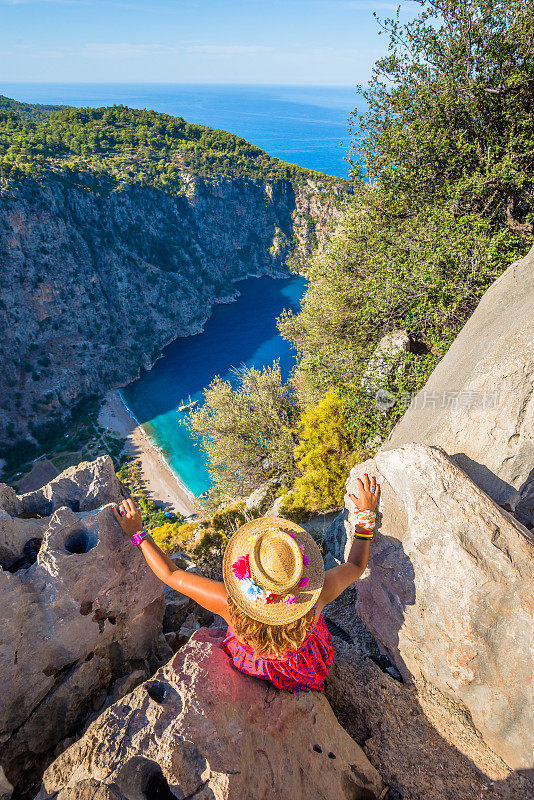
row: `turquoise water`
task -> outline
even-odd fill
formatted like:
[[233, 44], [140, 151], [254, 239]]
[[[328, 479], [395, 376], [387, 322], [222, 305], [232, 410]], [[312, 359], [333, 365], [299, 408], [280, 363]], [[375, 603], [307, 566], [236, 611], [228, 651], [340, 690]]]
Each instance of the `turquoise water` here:
[[270, 155], [292, 163], [341, 177], [348, 177], [348, 163], [345, 158], [349, 144], [348, 119], [350, 112], [362, 102], [352, 87], [276, 86], [254, 86], [194, 84], [124, 84], [14, 83], [0, 82], [0, 93], [24, 102], [66, 105], [77, 107], [98, 107], [121, 104], [140, 109], [146, 108], [182, 117], [191, 123], [201, 124], [231, 132], [262, 148]]
[[163, 356], [151, 370], [123, 389], [122, 394], [129, 407], [161, 450], [169, 465], [193, 494], [199, 495], [210, 487], [203, 448], [190, 434], [183, 422], [187, 412], [175, 411], [183, 400], [202, 400], [202, 391], [217, 374], [236, 385], [236, 375], [230, 370], [244, 366], [261, 368], [279, 358], [283, 378], [286, 380], [295, 361], [295, 353], [279, 335], [276, 326], [276, 319], [284, 308], [298, 310], [306, 286], [304, 278], [295, 276], [288, 279], [252, 278], [234, 284], [240, 295], [234, 303], [214, 306], [203, 333], [174, 341], [164, 349]]

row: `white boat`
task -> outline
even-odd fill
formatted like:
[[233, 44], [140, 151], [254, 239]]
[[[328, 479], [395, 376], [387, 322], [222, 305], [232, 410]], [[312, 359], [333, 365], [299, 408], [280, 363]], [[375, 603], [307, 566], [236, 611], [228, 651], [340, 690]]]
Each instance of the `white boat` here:
[[180, 412], [188, 409], [194, 406], [199, 402], [196, 400], [191, 401], [191, 398], [189, 394], [188, 399], [188, 403], [184, 403], [183, 398], [181, 404], [176, 410]]

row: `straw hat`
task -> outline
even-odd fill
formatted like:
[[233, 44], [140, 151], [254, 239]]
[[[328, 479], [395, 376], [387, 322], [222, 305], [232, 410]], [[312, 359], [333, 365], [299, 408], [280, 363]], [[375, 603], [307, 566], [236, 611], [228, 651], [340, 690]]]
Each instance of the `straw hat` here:
[[253, 619], [273, 625], [283, 625], [294, 621], [305, 615], [316, 603], [321, 592], [324, 580], [324, 564], [319, 548], [311, 536], [302, 527], [291, 521], [278, 517], [266, 516], [251, 520], [240, 527], [228, 541], [223, 559], [223, 579], [229, 595], [239, 608]]

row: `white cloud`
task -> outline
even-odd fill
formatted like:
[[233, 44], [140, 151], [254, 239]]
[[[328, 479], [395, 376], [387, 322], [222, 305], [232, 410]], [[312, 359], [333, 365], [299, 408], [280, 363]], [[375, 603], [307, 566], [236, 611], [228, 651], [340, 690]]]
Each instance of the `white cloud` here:
[[273, 50], [273, 48], [269, 46], [257, 45], [228, 45], [206, 44], [192, 44], [187, 47], [188, 52], [197, 52], [217, 55], [240, 54], [251, 54], [261, 52], [269, 52]]
[[166, 45], [155, 43], [148, 44], [123, 42], [107, 43], [90, 42], [86, 44], [82, 51], [82, 55], [91, 58], [125, 58], [153, 56], [159, 54], [173, 53], [180, 52], [178, 48]]

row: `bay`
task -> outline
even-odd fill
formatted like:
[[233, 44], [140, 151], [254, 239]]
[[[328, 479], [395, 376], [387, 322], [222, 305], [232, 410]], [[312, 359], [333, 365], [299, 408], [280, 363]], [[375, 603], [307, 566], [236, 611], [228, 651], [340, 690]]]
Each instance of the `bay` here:
[[286, 279], [275, 279], [267, 277], [245, 279], [234, 284], [240, 295], [233, 303], [215, 305], [202, 333], [175, 340], [164, 349], [162, 358], [156, 362], [152, 369], [124, 388], [121, 393], [127, 405], [159, 448], [168, 464], [190, 491], [198, 497], [212, 485], [206, 467], [206, 454], [199, 441], [191, 435], [184, 422], [188, 412], [176, 411], [183, 401], [202, 401], [204, 389], [216, 375], [237, 385], [237, 376], [233, 370], [253, 366], [260, 369], [278, 359], [283, 379], [286, 381], [295, 362], [295, 353], [286, 341], [281, 338], [276, 327], [276, 319], [284, 308], [297, 311], [306, 285], [305, 279], [299, 275]]
[[[0, 93], [24, 102], [68, 105], [76, 107], [98, 107], [121, 104], [135, 108], [146, 108], [182, 117], [188, 121], [231, 132], [285, 161], [340, 177], [348, 177], [347, 151], [349, 144], [348, 118], [358, 101], [356, 90], [350, 87], [208, 85], [204, 84], [82, 84], [0, 83]], [[285, 307], [298, 311], [305, 288], [305, 279], [295, 276], [289, 279], [251, 278], [235, 284], [241, 296], [229, 305], [215, 305], [203, 333], [179, 339], [169, 345], [152, 369], [122, 390], [123, 398], [173, 470], [192, 493], [198, 496], [210, 487], [205, 452], [183, 424], [185, 414], [176, 410], [183, 401], [203, 399], [202, 391], [216, 375], [236, 383], [235, 369], [245, 366], [264, 367], [279, 358], [283, 377], [287, 378], [295, 362], [295, 353], [278, 334], [275, 321]]]

